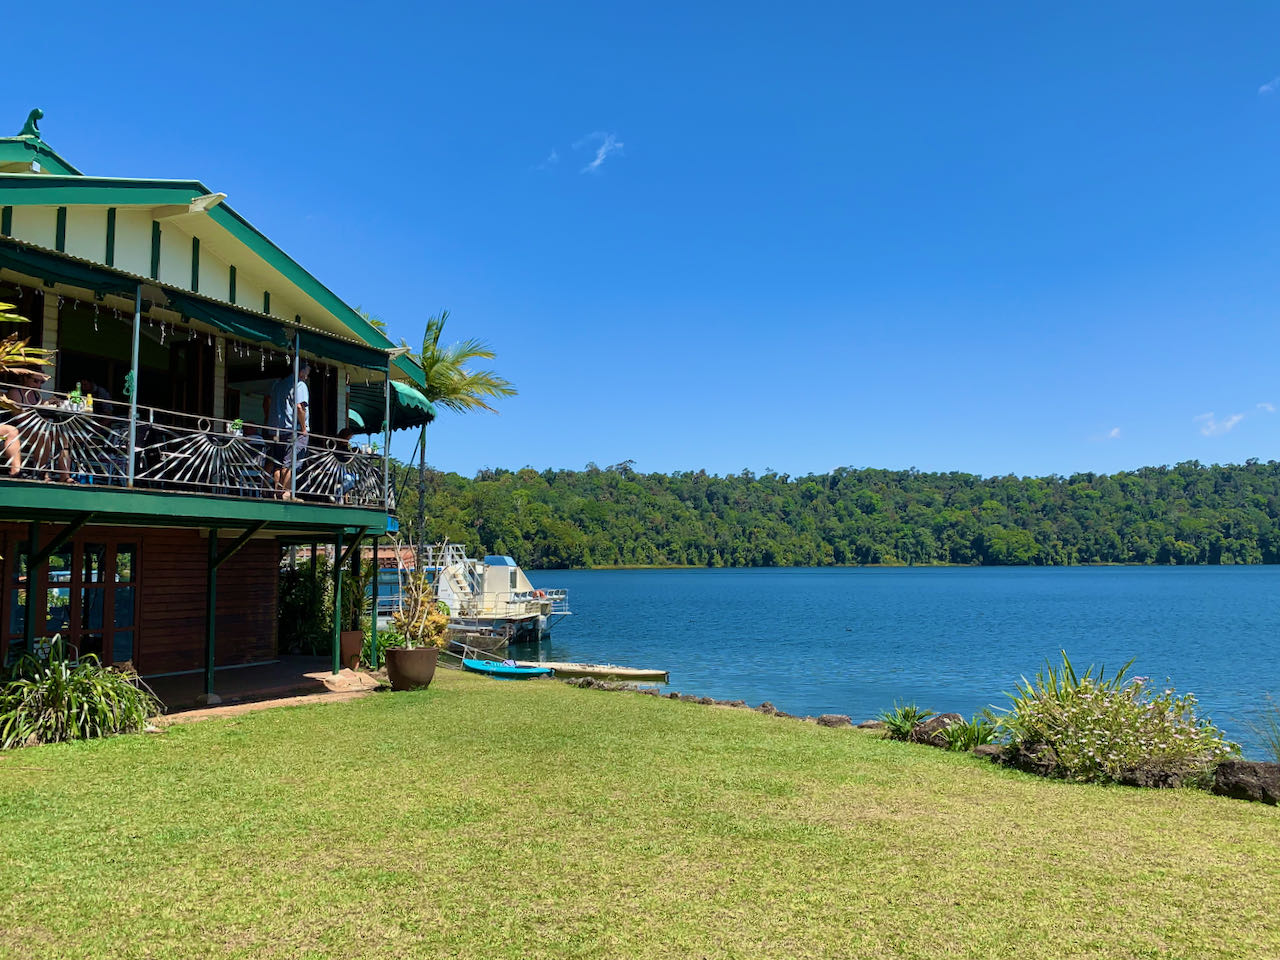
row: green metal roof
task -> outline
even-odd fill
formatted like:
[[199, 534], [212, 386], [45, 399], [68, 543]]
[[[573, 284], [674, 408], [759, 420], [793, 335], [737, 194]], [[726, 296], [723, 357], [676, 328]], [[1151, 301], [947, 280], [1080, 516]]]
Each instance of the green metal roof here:
[[[29, 162], [34, 154], [48, 157], [40, 163], [55, 173], [0, 173], [0, 206], [45, 205], [57, 206], [92, 205], [110, 206], [183, 204], [213, 192], [200, 181], [88, 177], [62, 159], [39, 138], [37, 123], [44, 113], [38, 109], [31, 112], [20, 136], [0, 139], [0, 164], [19, 161], [5, 159], [11, 155]], [[354, 336], [378, 350], [392, 350], [396, 345], [232, 208], [224, 201], [208, 211], [209, 217], [337, 319]], [[414, 383], [425, 387], [425, 376], [420, 366], [403, 356], [393, 360], [393, 367]]]

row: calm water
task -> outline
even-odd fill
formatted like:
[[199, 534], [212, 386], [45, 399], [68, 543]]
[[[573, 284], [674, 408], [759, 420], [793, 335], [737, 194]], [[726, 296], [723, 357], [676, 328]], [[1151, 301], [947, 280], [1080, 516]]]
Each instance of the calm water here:
[[606, 662], [670, 670], [670, 690], [757, 703], [768, 699], [785, 712], [813, 715], [832, 711], [865, 720], [899, 699], [969, 715], [990, 704], [1004, 705], [1002, 693], [1064, 648], [1078, 668], [1104, 661], [1109, 671], [1136, 657], [1133, 671], [1196, 693], [1204, 710], [1255, 758], [1261, 753], [1244, 723], [1254, 717], [1264, 692], [1280, 697], [1280, 567], [936, 568], [536, 572], [537, 587], [567, 587], [575, 614], [560, 624], [541, 650], [546, 659]]

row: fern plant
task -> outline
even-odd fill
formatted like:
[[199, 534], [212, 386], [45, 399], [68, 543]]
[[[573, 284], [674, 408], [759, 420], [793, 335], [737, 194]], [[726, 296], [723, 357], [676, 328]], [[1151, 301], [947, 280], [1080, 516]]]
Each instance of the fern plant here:
[[895, 702], [894, 709], [884, 711], [876, 718], [885, 724], [885, 733], [888, 738], [896, 740], [907, 740], [913, 728], [934, 715], [932, 711], [920, 709], [914, 704], [903, 704]]

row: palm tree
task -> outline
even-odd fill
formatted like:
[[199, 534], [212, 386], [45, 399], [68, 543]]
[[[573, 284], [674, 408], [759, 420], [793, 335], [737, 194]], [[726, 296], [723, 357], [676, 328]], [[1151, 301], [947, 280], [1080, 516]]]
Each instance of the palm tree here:
[[[42, 348], [28, 346], [28, 341], [13, 333], [0, 338], [0, 380], [6, 380], [11, 376], [39, 372], [38, 367], [51, 365], [53, 352]], [[0, 303], [0, 322], [24, 322], [25, 318], [13, 312], [14, 308], [12, 304]], [[16, 406], [2, 393], [0, 393], [0, 409], [17, 410]]]
[[[440, 342], [449, 313], [446, 309], [427, 320], [421, 352], [413, 356], [424, 371], [426, 385], [422, 393], [434, 404], [457, 413], [480, 411], [497, 412], [490, 401], [517, 395], [517, 390], [510, 382], [489, 370], [477, 370], [468, 366], [475, 360], [492, 360], [497, 355], [485, 342], [473, 338], [462, 340], [441, 348]], [[426, 425], [421, 432], [417, 519], [420, 548], [425, 527]]]
[[444, 310], [428, 319], [421, 352], [414, 357], [424, 370], [426, 386], [423, 392], [430, 401], [455, 412], [465, 413], [480, 410], [497, 413], [488, 401], [517, 394], [516, 387], [490, 370], [473, 370], [466, 365], [473, 361], [492, 359], [497, 355], [485, 342], [475, 339], [466, 339], [441, 348], [440, 340], [450, 312]]

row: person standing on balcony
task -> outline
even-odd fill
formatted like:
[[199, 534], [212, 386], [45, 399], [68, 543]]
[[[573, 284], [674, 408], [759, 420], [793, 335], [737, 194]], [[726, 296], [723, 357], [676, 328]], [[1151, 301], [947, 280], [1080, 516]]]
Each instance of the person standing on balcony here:
[[304, 360], [299, 363], [297, 383], [290, 374], [280, 378], [272, 386], [270, 400], [269, 427], [273, 428], [275, 441], [269, 454], [277, 464], [273, 473], [277, 497], [281, 499], [293, 499], [290, 489], [292, 483], [293, 455], [292, 442], [295, 422], [297, 426], [296, 455], [300, 463], [307, 446], [309, 393], [306, 381], [310, 370], [309, 363]]

